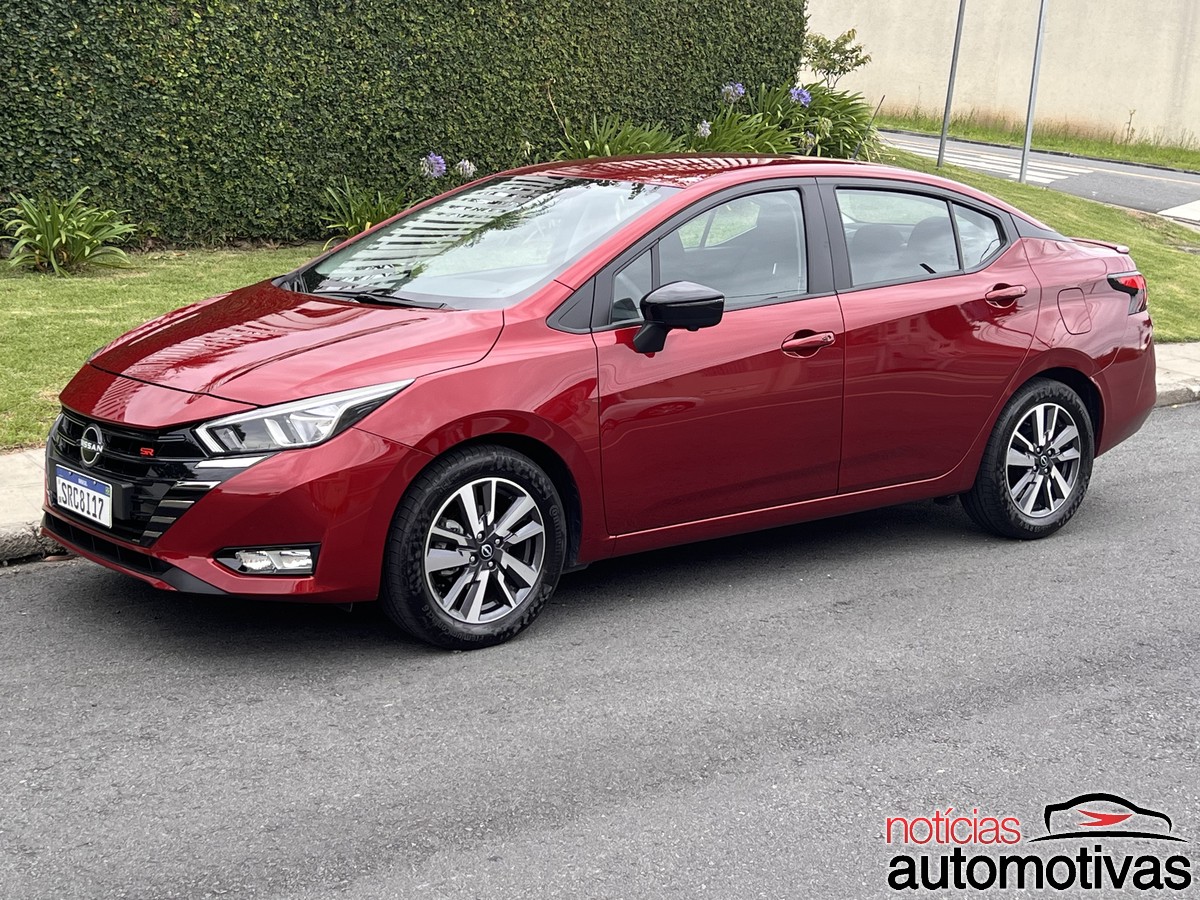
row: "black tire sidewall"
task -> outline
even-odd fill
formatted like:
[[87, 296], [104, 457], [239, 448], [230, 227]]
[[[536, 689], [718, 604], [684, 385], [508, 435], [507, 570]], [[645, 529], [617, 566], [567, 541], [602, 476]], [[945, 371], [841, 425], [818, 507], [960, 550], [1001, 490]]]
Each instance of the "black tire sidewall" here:
[[[1015, 394], [1000, 415], [987, 445], [975, 484], [963, 501], [967, 511], [978, 524], [998, 534], [1019, 539], [1036, 539], [1055, 533], [1073, 517], [1085, 497], [1093, 468], [1095, 441], [1091, 416], [1079, 395], [1066, 384], [1040, 377], [1028, 383]], [[1042, 518], [1031, 518], [1018, 509], [1010, 493], [1007, 478], [1007, 452], [1014, 430], [1033, 406], [1051, 401], [1070, 413], [1080, 433], [1081, 452], [1078, 475], [1070, 496], [1053, 514]]]
[[[451, 451], [434, 462], [411, 484], [395, 513], [385, 555], [381, 600], [385, 611], [392, 620], [418, 638], [443, 647], [469, 649], [491, 646], [510, 639], [530, 625], [555, 589], [567, 554], [566, 516], [555, 483], [528, 457], [504, 447], [477, 446]], [[475, 624], [459, 621], [443, 610], [429, 590], [424, 573], [424, 545], [431, 523], [442, 505], [455, 491], [475, 480], [489, 477], [504, 477], [525, 489], [539, 506], [545, 528], [545, 543], [542, 570], [535, 587], [518, 607], [499, 621]]]

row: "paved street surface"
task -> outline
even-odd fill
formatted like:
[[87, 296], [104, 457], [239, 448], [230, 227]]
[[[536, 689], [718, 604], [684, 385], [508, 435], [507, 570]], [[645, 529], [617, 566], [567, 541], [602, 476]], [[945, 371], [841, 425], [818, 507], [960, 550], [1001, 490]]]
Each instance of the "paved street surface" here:
[[[887, 896], [883, 817], [930, 815], [936, 806], [1019, 817], [1026, 838], [1042, 834], [1042, 807], [1090, 791], [1109, 791], [1170, 815], [1188, 853], [1200, 836], [1200, 566], [1200, 405], [1157, 410], [1143, 432], [1098, 463], [1088, 502], [1067, 530], [1047, 542], [1019, 543], [990, 538], [973, 528], [958, 507], [925, 503], [615, 561], [569, 577], [538, 624], [513, 644], [472, 654], [443, 654], [394, 637], [371, 607], [342, 610], [170, 596], [80, 561], [28, 565], [0, 572], [0, 897], [6, 898], [501, 898], [845, 898]], [[1122, 852], [1161, 852], [1127, 841]]]
[[[1164, 215], [1194, 224], [1200, 224], [1200, 175], [1152, 168], [1124, 163], [1092, 160], [1032, 151], [1026, 177], [1030, 184], [1041, 185], [1084, 198]], [[950, 140], [947, 144], [946, 163], [1015, 180], [1018, 176], [1021, 152], [1017, 149]], [[938, 137], [883, 131], [884, 141], [895, 147], [933, 159], [937, 157]]]

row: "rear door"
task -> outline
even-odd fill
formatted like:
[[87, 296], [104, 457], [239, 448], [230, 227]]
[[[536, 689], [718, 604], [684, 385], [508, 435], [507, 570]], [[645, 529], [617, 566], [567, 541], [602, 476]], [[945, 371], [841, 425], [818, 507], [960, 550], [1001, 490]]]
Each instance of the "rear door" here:
[[961, 461], [1005, 394], [1033, 339], [1041, 291], [1009, 215], [956, 193], [903, 182], [852, 179], [821, 182], [833, 253], [835, 276], [845, 322], [846, 377], [840, 491], [844, 493], [934, 478], [949, 472]]

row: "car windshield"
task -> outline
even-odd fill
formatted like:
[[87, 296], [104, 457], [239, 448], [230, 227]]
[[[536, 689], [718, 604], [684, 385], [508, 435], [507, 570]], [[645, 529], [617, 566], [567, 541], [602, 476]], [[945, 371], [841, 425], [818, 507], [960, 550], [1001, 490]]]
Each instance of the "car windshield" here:
[[327, 257], [305, 272], [302, 280], [308, 292], [359, 293], [364, 297], [466, 308], [488, 308], [509, 305], [548, 282], [568, 264], [643, 211], [677, 192], [679, 188], [621, 181], [604, 181], [526, 174], [491, 180], [420, 209]]

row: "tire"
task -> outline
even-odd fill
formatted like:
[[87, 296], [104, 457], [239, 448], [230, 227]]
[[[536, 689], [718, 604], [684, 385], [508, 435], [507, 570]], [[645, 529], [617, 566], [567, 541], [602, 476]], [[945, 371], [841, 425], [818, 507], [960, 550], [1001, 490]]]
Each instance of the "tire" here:
[[1090, 480], [1094, 456], [1094, 434], [1090, 415], [1078, 394], [1061, 382], [1039, 378], [1026, 383], [1006, 404], [989, 439], [973, 488], [961, 497], [966, 512], [981, 527], [1000, 536], [1026, 540], [1042, 538], [1054, 533], [1070, 520], [1084, 499]]
[[552, 481], [529, 457], [498, 446], [476, 446], [448, 452], [423, 471], [409, 488], [394, 516], [385, 552], [381, 602], [388, 617], [407, 632], [424, 641], [449, 649], [476, 649], [506, 642], [531, 624], [554, 591], [563, 568], [567, 546], [566, 521], [560, 497]]

